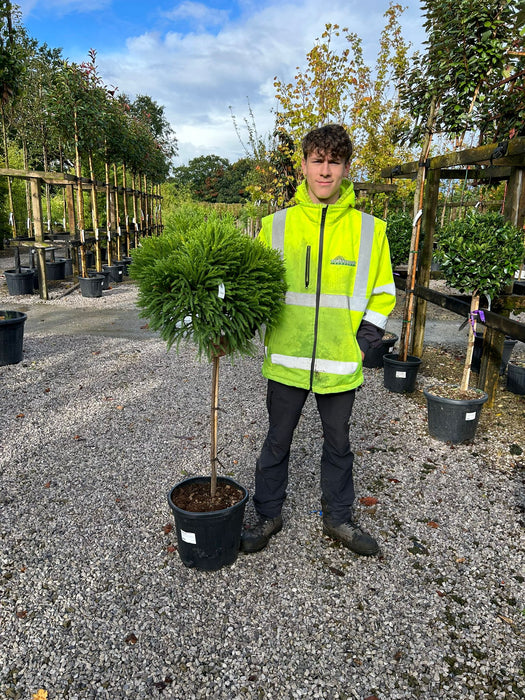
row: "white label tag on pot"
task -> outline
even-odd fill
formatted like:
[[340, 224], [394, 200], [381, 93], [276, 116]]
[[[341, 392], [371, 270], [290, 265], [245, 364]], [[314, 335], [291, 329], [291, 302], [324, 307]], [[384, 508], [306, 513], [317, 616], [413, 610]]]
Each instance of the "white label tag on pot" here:
[[396, 378], [406, 378], [406, 371], [396, 371], [396, 375], [395, 373]]
[[477, 413], [475, 412], [468, 412], [470, 413], [466, 413], [465, 418], [466, 422], [467, 421], [475, 420], [476, 418]]
[[191, 544], [196, 544], [196, 538], [195, 533], [188, 532], [181, 530], [180, 533], [181, 533], [181, 537], [183, 541]]
[[218, 296], [220, 299], [224, 299], [225, 297], [225, 285], [222, 283], [220, 283], [218, 289]]

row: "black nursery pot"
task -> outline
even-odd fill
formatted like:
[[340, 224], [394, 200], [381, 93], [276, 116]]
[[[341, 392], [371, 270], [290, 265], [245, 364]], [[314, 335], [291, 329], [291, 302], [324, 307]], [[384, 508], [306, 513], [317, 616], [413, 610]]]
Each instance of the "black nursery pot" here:
[[19, 363], [23, 358], [23, 345], [24, 325], [27, 318], [27, 314], [16, 311], [8, 311], [0, 310], [0, 366]]
[[218, 484], [226, 483], [234, 486], [243, 492], [243, 498], [231, 507], [222, 510], [209, 512], [190, 512], [177, 507], [172, 499], [175, 490], [186, 484], [195, 483], [210, 483], [210, 477], [193, 477], [177, 484], [169, 493], [168, 501], [175, 520], [177, 534], [179, 555], [183, 564], [188, 567], [209, 571], [213, 571], [234, 563], [238, 556], [242, 526], [245, 508], [248, 497], [248, 490], [228, 477], [218, 477]]
[[115, 265], [103, 265], [103, 270], [109, 271], [109, 277], [110, 281], [117, 283], [122, 282], [123, 276], [123, 267]]
[[[475, 335], [473, 352], [471, 366], [471, 370], [479, 374], [480, 370], [483, 347], [484, 334], [481, 332], [476, 332]], [[515, 339], [505, 338], [502, 353], [502, 359], [500, 369], [500, 375], [504, 374], [513, 349], [517, 342]]]
[[382, 339], [382, 344], [376, 348], [369, 348], [363, 360], [363, 367], [370, 368], [378, 368], [383, 367], [384, 362], [383, 362], [385, 354], [390, 354], [393, 352], [395, 344], [398, 339], [398, 335], [389, 333], [390, 337]]
[[454, 444], [462, 443], [473, 439], [476, 431], [483, 404], [487, 401], [489, 395], [484, 392], [479, 391], [480, 397], [466, 400], [452, 399], [436, 395], [424, 388], [424, 394], [427, 400], [429, 434], [433, 437], [444, 442], [450, 442]]
[[57, 258], [56, 261], [59, 262], [63, 262], [64, 264], [64, 278], [66, 278], [72, 276], [73, 272], [73, 262], [71, 258]]
[[65, 259], [57, 259], [54, 261], [46, 261], [46, 274], [48, 281], [56, 281], [61, 280], [65, 278]]
[[509, 362], [507, 366], [507, 379], [506, 388], [513, 393], [519, 395], [525, 395], [525, 366]]
[[26, 268], [22, 268], [19, 273], [15, 270], [6, 270], [4, 274], [6, 279], [9, 295], [15, 296], [20, 295], [32, 294], [34, 290], [34, 283], [35, 275], [33, 269]]
[[383, 356], [384, 372], [384, 386], [390, 391], [396, 393], [410, 393], [414, 391], [421, 359], [415, 356], [407, 356], [406, 362], [399, 360], [399, 354], [392, 354], [388, 353]]
[[82, 296], [88, 298], [94, 298], [101, 297], [104, 283], [104, 276], [100, 274], [87, 277], [79, 277], [79, 283]]
[[102, 289], [105, 290], [109, 289], [110, 283], [110, 271], [105, 269], [99, 272], [96, 270], [87, 270], [88, 276], [91, 277], [102, 275], [104, 279]]

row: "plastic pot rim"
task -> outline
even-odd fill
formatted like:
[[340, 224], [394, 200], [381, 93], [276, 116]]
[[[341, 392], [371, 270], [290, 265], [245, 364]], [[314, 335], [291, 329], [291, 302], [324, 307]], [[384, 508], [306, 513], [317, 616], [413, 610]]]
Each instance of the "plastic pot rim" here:
[[[480, 405], [484, 404], [489, 398], [487, 393], [481, 390], [477, 390], [481, 396], [470, 399], [456, 399], [445, 397], [434, 393], [425, 387], [423, 390], [425, 397], [435, 400], [441, 403], [457, 406]], [[456, 387], [457, 389], [458, 385], [450, 385]]]
[[0, 316], [6, 316], [6, 318], [0, 319], [0, 325], [6, 325], [11, 324], [14, 322], [24, 322], [27, 318], [27, 314], [23, 312], [12, 310], [0, 310]]
[[225, 509], [210, 511], [187, 511], [179, 507], [173, 502], [172, 497], [175, 490], [180, 487], [192, 483], [206, 483], [211, 481], [211, 477], [207, 476], [197, 476], [186, 478], [172, 487], [168, 493], [168, 504], [174, 511], [191, 515], [197, 518], [204, 518], [212, 516], [218, 516], [226, 514], [233, 508], [237, 507], [248, 500], [249, 494], [248, 489], [229, 477], [217, 476], [217, 483], [229, 483], [240, 489], [244, 494], [242, 498], [236, 503]]

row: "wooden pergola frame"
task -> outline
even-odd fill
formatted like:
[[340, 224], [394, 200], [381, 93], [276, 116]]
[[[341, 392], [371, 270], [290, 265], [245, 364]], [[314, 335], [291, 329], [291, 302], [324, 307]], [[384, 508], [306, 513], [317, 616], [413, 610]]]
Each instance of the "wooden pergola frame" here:
[[[504, 210], [504, 217], [518, 227], [523, 229], [525, 220], [525, 137], [517, 137], [506, 142], [496, 143], [429, 158], [425, 163], [412, 162], [381, 170], [381, 176], [388, 179], [401, 178], [415, 179], [422, 165], [426, 171], [426, 182], [422, 212], [421, 224], [424, 234], [422, 250], [418, 258], [417, 285], [406, 293], [416, 296], [416, 308], [411, 340], [411, 354], [418, 356], [422, 354], [428, 301], [438, 304], [467, 317], [469, 310], [466, 304], [462, 307], [446, 302], [452, 298], [429, 291], [430, 275], [440, 184], [443, 179], [474, 179], [480, 181], [508, 181]], [[508, 293], [493, 301], [492, 312], [485, 312], [487, 328], [478, 384], [489, 395], [488, 406], [493, 405], [497, 388], [504, 340], [506, 334], [525, 342], [525, 325], [509, 319], [510, 310], [525, 308], [525, 298]], [[404, 287], [403, 281], [396, 281], [399, 287]]]

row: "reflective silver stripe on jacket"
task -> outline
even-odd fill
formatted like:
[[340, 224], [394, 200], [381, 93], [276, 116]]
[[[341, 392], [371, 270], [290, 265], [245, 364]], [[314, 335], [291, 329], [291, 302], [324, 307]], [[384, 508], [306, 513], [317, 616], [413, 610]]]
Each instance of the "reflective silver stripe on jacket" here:
[[282, 254], [284, 251], [284, 240], [285, 224], [287, 212], [287, 209], [277, 211], [273, 216], [272, 225], [272, 248], [279, 250]]
[[365, 298], [367, 295], [367, 289], [374, 235], [374, 217], [366, 213], [362, 213], [361, 235], [356, 274], [353, 291], [353, 297], [360, 298]]
[[[340, 375], [345, 375], [352, 374], [357, 371], [358, 366], [358, 362], [347, 362], [317, 358], [314, 360], [314, 372], [319, 372]], [[312, 357], [301, 357], [272, 353], [270, 357], [272, 363], [276, 365], [280, 365], [287, 368], [311, 371]]]

